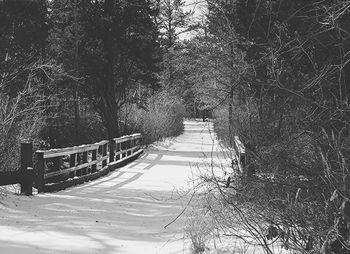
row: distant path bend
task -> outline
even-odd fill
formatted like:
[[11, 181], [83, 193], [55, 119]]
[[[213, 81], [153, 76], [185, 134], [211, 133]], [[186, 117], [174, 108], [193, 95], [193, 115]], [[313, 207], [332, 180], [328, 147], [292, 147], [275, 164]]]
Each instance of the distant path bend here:
[[208, 122], [185, 121], [185, 130], [182, 135], [160, 145], [152, 145], [141, 158], [107, 176], [91, 182], [56, 193], [38, 195], [33, 197], [11, 196], [6, 197], [4, 201], [5, 205], [0, 207], [0, 253], [4, 254], [25, 253], [82, 253], [120, 254], [190, 253], [184, 241], [184, 227], [186, 222], [186, 218], [180, 218], [165, 229], [164, 226], [173, 220], [183, 209], [187, 202], [187, 198], [179, 199], [178, 192], [191, 189], [193, 174], [198, 171], [197, 166], [210, 159], [204, 157], [212, 155], [220, 157], [220, 151], [212, 130], [212, 124]]

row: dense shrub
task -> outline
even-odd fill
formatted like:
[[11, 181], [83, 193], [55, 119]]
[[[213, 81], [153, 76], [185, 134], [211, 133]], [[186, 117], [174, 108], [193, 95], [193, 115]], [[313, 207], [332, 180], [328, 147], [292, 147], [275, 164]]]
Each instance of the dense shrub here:
[[[120, 113], [119, 127], [121, 131], [122, 135], [130, 134], [138, 132], [143, 134], [145, 145], [166, 137], [177, 136], [183, 131], [183, 124], [184, 108], [181, 104], [179, 99], [172, 97], [163, 92], [147, 99], [146, 107], [140, 107], [133, 103], [125, 104]], [[74, 104], [74, 100], [57, 101], [57, 107], [51, 109], [43, 127], [40, 132], [41, 148], [50, 148], [65, 147], [80, 144], [87, 144], [96, 142], [107, 138], [107, 132], [100, 116], [88, 100], [81, 99], [79, 103], [79, 130], [78, 137], [76, 137], [75, 126], [75, 118], [72, 111]]]
[[182, 133], [184, 128], [183, 121], [185, 113], [185, 109], [178, 98], [171, 96], [165, 92], [161, 92], [147, 99], [146, 107], [141, 108], [136, 105], [128, 105], [124, 108], [123, 117], [124, 132], [127, 133], [139, 132], [143, 134], [144, 142], [146, 144], [161, 140], [166, 137], [176, 136]]
[[229, 129], [228, 116], [228, 112], [227, 110], [223, 108], [220, 108], [216, 110], [215, 109], [213, 122], [214, 126], [214, 130], [219, 140], [225, 144], [226, 146], [229, 145]]
[[[36, 148], [40, 142], [39, 134], [45, 123], [45, 110], [50, 107], [49, 91], [53, 90], [52, 86], [55, 79], [61, 71], [59, 67], [48, 62], [45, 63], [38, 61], [19, 68], [14, 68], [9, 70], [8, 76], [12, 78], [2, 80], [0, 87], [0, 171], [13, 171], [18, 169], [20, 152], [20, 143], [24, 140], [33, 140]], [[16, 90], [10, 93], [4, 88], [9, 87], [13, 87], [17, 85]], [[52, 99], [56, 95], [51, 95]]]
[[26, 101], [28, 102], [27, 98], [18, 95], [16, 98], [12, 98], [6, 95], [0, 93], [0, 167], [0, 171], [14, 171], [19, 168], [20, 156], [20, 142], [26, 140], [32, 140], [37, 141], [39, 131], [42, 127], [43, 119], [44, 119], [43, 114], [40, 108], [29, 102], [27, 105]]
[[[348, 220], [341, 208], [345, 201], [340, 196], [335, 199], [331, 198], [332, 193], [341, 193], [347, 195], [347, 187], [343, 179], [348, 178], [346, 162], [347, 145], [345, 140], [339, 135], [318, 134], [303, 130], [299, 120], [304, 118], [297, 108], [288, 110], [283, 116], [283, 122], [272, 114], [263, 118], [258, 113], [257, 103], [248, 104], [235, 107], [233, 113], [233, 134], [241, 137], [247, 147], [247, 159], [246, 172], [254, 172], [253, 177], [249, 178], [235, 176], [235, 181], [230, 184], [234, 189], [225, 189], [223, 185], [216, 185], [220, 196], [219, 200], [228, 208], [223, 211], [215, 211], [214, 216], [220, 216], [224, 212], [227, 218], [219, 223], [230, 231], [234, 231], [236, 237], [244, 237], [244, 233], [240, 232], [239, 228], [249, 228], [258, 244], [264, 247], [267, 253], [271, 253], [271, 240], [280, 239], [284, 248], [307, 253], [312, 250], [319, 251], [324, 244], [332, 244], [337, 241], [346, 244], [348, 238], [347, 234], [348, 230], [345, 225], [342, 230], [340, 224]], [[221, 109], [217, 111], [214, 126], [217, 134], [224, 144], [229, 145], [230, 134], [228, 124], [228, 110]], [[268, 112], [271, 105], [264, 105], [263, 111]], [[345, 248], [339, 247], [339, 253], [345, 253]], [[209, 204], [212, 212], [217, 204]], [[276, 229], [276, 234], [269, 234], [269, 230]], [[329, 231], [330, 227], [336, 230]], [[213, 182], [218, 180], [213, 178]]]
[[88, 144], [100, 141], [107, 138], [107, 133], [100, 116], [94, 109], [93, 105], [87, 100], [83, 99], [79, 99], [79, 109], [78, 132], [76, 134], [76, 125], [74, 111], [74, 100], [61, 100], [56, 101], [57, 106], [51, 109], [46, 119], [45, 125], [39, 134], [45, 148], [54, 148], [65, 147], [83, 144]]
[[[339, 130], [326, 130], [326, 124], [321, 119], [313, 118], [312, 114], [305, 116], [308, 109], [303, 103], [293, 107], [285, 105], [281, 106], [251, 100], [235, 107], [233, 113], [232, 133], [229, 133], [228, 110], [224, 109], [217, 110], [214, 125], [216, 133], [224, 144], [229, 145], [230, 135], [239, 135], [246, 145], [247, 151], [247, 164], [244, 173], [253, 172], [250, 176], [244, 175], [231, 177], [230, 189], [224, 188], [227, 179], [212, 178], [208, 180], [217, 191], [218, 198], [227, 209], [220, 211], [214, 209], [217, 204], [212, 204], [207, 205], [213, 216], [227, 216], [219, 224], [235, 234], [235, 237], [244, 238], [244, 232], [238, 228], [249, 229], [255, 241], [265, 249], [266, 253], [272, 253], [272, 243], [277, 240], [286, 249], [291, 249], [299, 253], [348, 253], [350, 225], [349, 208], [349, 172], [348, 168], [349, 154], [349, 136], [346, 128]], [[331, 106], [323, 110], [332, 110]]]

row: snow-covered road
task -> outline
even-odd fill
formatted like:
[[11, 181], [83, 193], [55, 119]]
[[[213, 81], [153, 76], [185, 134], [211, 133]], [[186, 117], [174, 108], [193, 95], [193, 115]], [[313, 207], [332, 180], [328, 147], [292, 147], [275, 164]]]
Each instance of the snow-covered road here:
[[182, 196], [193, 187], [193, 180], [198, 172], [198, 166], [205, 161], [205, 157], [209, 155], [214, 151], [214, 156], [220, 154], [217, 143], [213, 138], [212, 128], [211, 124], [193, 121], [185, 121], [185, 132], [177, 138], [158, 145], [151, 146], [139, 159], [126, 166], [111, 173], [107, 176], [85, 184], [55, 193], [41, 194], [30, 197], [11, 195], [0, 198], [0, 254], [29, 253], [129, 253], [135, 254], [172, 253], [189, 253], [189, 245], [184, 237], [185, 215], [164, 229], [164, 227], [180, 214], [187, 203], [190, 195]]

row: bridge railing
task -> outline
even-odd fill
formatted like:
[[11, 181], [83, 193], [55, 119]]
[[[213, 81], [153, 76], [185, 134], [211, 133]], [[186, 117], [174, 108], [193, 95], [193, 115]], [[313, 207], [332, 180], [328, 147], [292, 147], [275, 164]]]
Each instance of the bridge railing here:
[[114, 148], [113, 153], [116, 157], [115, 156], [116, 161], [124, 160], [132, 155], [136, 152], [140, 150], [141, 140], [142, 136], [138, 133], [136, 134], [128, 135], [113, 139], [114, 143], [113, 148]]
[[42, 150], [36, 151], [36, 161], [35, 170], [36, 172], [35, 185], [39, 192], [60, 190], [71, 186], [95, 179], [122, 165], [133, 158], [137, 157], [142, 151], [140, 144], [142, 138], [141, 134], [133, 134], [110, 140], [105, 140], [92, 144], [71, 147], [58, 149]]
[[32, 195], [32, 189], [34, 177], [33, 163], [32, 158], [32, 142], [22, 141], [20, 147], [20, 168], [15, 171], [4, 172], [0, 172], [0, 186], [16, 184], [20, 184], [20, 194]]
[[238, 136], [234, 136], [234, 146], [236, 154], [237, 160], [238, 168], [241, 173], [244, 173], [244, 171], [246, 164], [246, 149], [244, 145], [241, 141]]

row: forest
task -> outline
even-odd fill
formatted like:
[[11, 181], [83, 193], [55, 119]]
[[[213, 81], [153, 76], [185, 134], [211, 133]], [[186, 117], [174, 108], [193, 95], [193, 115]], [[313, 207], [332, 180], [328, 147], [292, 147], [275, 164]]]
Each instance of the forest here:
[[[247, 152], [244, 173], [237, 172], [234, 157], [230, 158], [233, 167], [224, 169], [226, 177], [220, 178], [210, 174], [203, 174], [203, 185], [209, 191], [201, 199], [202, 224], [210, 225], [210, 233], [215, 229], [223, 230], [226, 236], [241, 239], [260, 246], [267, 253], [273, 253], [273, 243], [279, 243], [285, 250], [296, 253], [350, 254], [350, 43], [350, 2], [346, 0], [327, 1], [323, 0], [205, 0], [190, 4], [181, 0], [0, 0], [0, 171], [14, 171], [19, 165], [19, 145], [22, 140], [33, 140], [35, 149], [57, 148], [90, 143], [137, 132], [142, 133], [146, 144], [183, 133], [183, 118], [200, 118], [213, 120], [215, 132], [223, 147], [232, 148], [237, 135], [244, 144]], [[195, 19], [193, 7], [197, 4], [205, 7], [200, 19]], [[196, 254], [205, 250], [200, 241], [194, 241]]]

